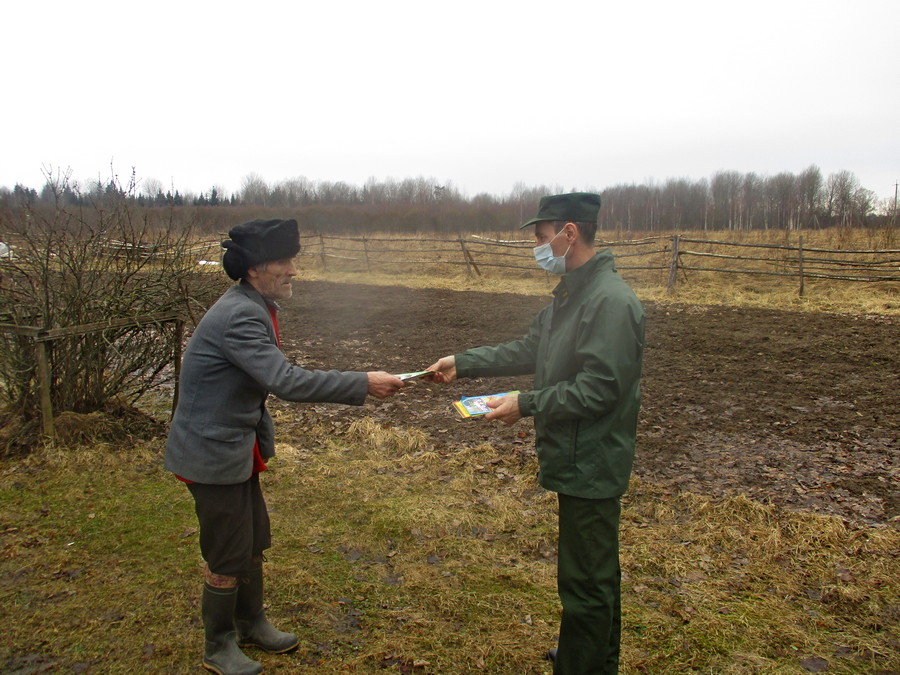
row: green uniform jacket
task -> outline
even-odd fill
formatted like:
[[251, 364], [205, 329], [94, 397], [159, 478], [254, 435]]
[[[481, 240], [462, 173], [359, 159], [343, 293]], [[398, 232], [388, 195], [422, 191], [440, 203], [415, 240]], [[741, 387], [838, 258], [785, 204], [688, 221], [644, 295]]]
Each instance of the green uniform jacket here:
[[631, 289], [615, 271], [612, 253], [607, 248], [579, 267], [565, 274], [554, 291], [555, 300], [539, 313], [522, 339], [498, 346], [474, 348], [456, 356], [457, 377], [481, 377], [535, 374], [533, 390], [518, 395], [522, 416], [534, 416], [540, 470], [538, 480], [548, 490], [583, 498], [602, 499], [620, 496], [627, 490], [634, 457], [637, 421], [640, 404], [640, 383], [644, 336], [644, 310]]

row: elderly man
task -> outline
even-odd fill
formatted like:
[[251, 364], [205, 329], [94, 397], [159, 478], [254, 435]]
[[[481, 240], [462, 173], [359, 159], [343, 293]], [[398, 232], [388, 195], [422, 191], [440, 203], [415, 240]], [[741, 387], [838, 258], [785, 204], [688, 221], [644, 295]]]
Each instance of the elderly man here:
[[634, 456], [644, 335], [644, 312], [634, 293], [616, 272], [610, 250], [595, 252], [593, 246], [601, 197], [590, 193], [569, 193], [542, 198], [537, 216], [521, 226], [534, 226], [536, 263], [551, 273], [562, 275], [551, 304], [540, 312], [523, 338], [500, 346], [472, 348], [458, 355], [443, 357], [430, 367], [437, 382], [449, 382], [458, 377], [481, 377], [535, 374], [533, 390], [493, 400], [486, 418], [512, 424], [525, 416], [534, 416], [540, 485], [559, 494], [558, 590], [563, 608], [558, 646], [547, 653], [558, 675], [617, 673], [621, 624], [618, 534], [621, 496], [628, 486]]
[[393, 395], [404, 383], [386, 372], [354, 372], [306, 370], [289, 362], [279, 348], [277, 301], [291, 298], [294, 258], [300, 249], [297, 221], [273, 219], [252, 221], [234, 227], [224, 243], [223, 267], [231, 279], [238, 281], [203, 315], [185, 350], [180, 378], [180, 395], [167, 441], [165, 466], [184, 482], [192, 494], [199, 523], [201, 552], [205, 561], [202, 615], [205, 631], [203, 667], [220, 675], [250, 675], [262, 672], [261, 664], [245, 656], [240, 646], [254, 646], [272, 653], [289, 652], [298, 646], [297, 636], [274, 629], [263, 612], [263, 551], [271, 546], [269, 517], [260, 487], [259, 473], [266, 469], [266, 461], [274, 455], [274, 426], [265, 404], [269, 392], [284, 400], [302, 402], [330, 402], [361, 405], [368, 394], [381, 398]]

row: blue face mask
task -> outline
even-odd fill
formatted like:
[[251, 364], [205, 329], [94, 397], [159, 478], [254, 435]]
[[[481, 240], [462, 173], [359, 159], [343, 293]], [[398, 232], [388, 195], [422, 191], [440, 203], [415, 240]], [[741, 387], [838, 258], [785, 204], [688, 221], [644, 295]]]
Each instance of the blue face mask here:
[[540, 267], [551, 273], [560, 275], [566, 273], [566, 263], [565, 259], [571, 245], [566, 249], [565, 253], [560, 256], [554, 256], [551, 243], [555, 238], [562, 234], [564, 230], [560, 230], [550, 241], [534, 248], [534, 256], [537, 263]]

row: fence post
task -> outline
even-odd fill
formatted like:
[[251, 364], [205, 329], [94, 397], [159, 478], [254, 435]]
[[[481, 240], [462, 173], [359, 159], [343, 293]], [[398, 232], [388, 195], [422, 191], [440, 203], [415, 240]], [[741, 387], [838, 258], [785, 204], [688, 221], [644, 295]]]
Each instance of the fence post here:
[[466, 247], [463, 238], [459, 237], [458, 241], [461, 247], [466, 265], [467, 271], [467, 275], [471, 276], [471, 270], [473, 267], [478, 276], [481, 276], [480, 271], [475, 263], [474, 259]]
[[471, 276], [471, 271], [469, 259], [465, 245], [463, 240], [461, 237], [457, 239], [461, 247], [464, 261], [466, 265], [467, 276]]
[[667, 286], [667, 294], [673, 294], [677, 278], [677, 274], [679, 263], [679, 258], [680, 236], [676, 234], [672, 238], [672, 253], [668, 279]]
[[800, 282], [799, 291], [799, 296], [803, 298], [805, 289], [803, 244], [803, 236], [799, 235], [799, 242], [798, 250], [799, 256], [799, 264], [798, 266]]
[[367, 243], [367, 239], [364, 235], [363, 240], [364, 254], [367, 272], [371, 272], [369, 257], [368, 247]]
[[460, 238], [459, 242], [463, 249], [463, 253], [468, 259], [466, 266], [472, 265], [472, 268], [478, 276], [481, 276], [481, 271], [475, 263], [475, 258], [472, 257], [472, 252], [466, 248], [466, 243]]
[[322, 267], [323, 267], [323, 271], [327, 270], [326, 258], [325, 249], [325, 244], [324, 237], [322, 233], [319, 234], [320, 246], [320, 255]]
[[53, 443], [55, 439], [55, 427], [54, 423], [51, 396], [51, 387], [49, 366], [46, 349], [46, 342], [36, 339], [35, 344], [36, 365], [41, 409], [43, 435]]

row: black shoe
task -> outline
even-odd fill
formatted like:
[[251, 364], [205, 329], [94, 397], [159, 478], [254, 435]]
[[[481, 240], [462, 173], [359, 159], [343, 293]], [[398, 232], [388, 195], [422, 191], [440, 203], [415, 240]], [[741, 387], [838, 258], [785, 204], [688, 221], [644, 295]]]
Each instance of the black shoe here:
[[556, 659], [557, 652], [557, 648], [551, 648], [544, 656], [543, 658], [551, 662], [551, 663], [555, 663]]

